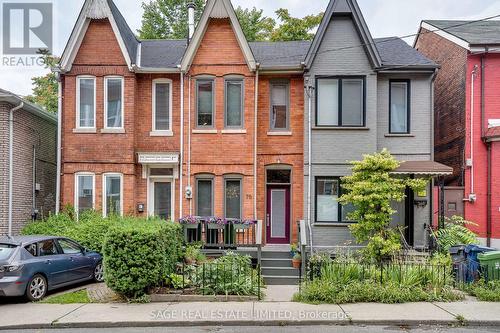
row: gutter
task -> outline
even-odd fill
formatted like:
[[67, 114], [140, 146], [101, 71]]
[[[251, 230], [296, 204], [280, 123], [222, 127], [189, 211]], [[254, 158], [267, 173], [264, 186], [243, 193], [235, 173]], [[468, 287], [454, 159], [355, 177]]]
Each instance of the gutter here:
[[181, 91], [180, 96], [181, 101], [180, 106], [181, 110], [180, 115], [180, 167], [179, 173], [180, 171], [179, 179], [180, 177], [179, 184], [179, 218], [183, 218], [183, 194], [184, 192], [183, 185], [184, 149], [184, 72], [181, 71], [180, 76], [180, 82], [181, 88], [180, 86]]
[[14, 130], [13, 126], [14, 122], [14, 112], [24, 107], [24, 102], [20, 102], [20, 104], [9, 111], [9, 175], [8, 198], [8, 236], [11, 237], [12, 235], [13, 211], [13, 171], [14, 173], [13, 166], [13, 152]]
[[58, 77], [58, 111], [57, 118], [58, 116], [57, 133], [57, 141], [56, 164], [56, 196], [55, 213], [59, 215], [61, 203], [61, 182], [62, 160], [61, 156], [62, 154], [62, 83], [60, 77]]
[[[492, 142], [485, 142], [487, 146], [487, 224], [486, 228], [487, 234], [487, 246], [490, 247], [491, 245], [492, 227], [492, 162]], [[486, 46], [485, 51], [481, 56], [481, 137], [484, 141], [485, 133], [485, 102], [485, 78], [486, 56], [488, 52], [488, 48]]]
[[[434, 89], [435, 91], [435, 80], [438, 73], [438, 69], [435, 69], [430, 81], [430, 93], [431, 99], [430, 104], [431, 108], [430, 112], [431, 124], [431, 132], [430, 139], [431, 145], [430, 149], [431, 153], [431, 160], [434, 161], [435, 157], [434, 147], [435, 143], [435, 139], [434, 137], [435, 133], [435, 129], [434, 125], [435, 117], [434, 113], [435, 111], [435, 105], [434, 100], [435, 94]], [[434, 188], [435, 184], [434, 182], [434, 178], [432, 178], [431, 183], [431, 189], [429, 194], [430, 198], [429, 203], [430, 201], [429, 219], [431, 227], [433, 227], [434, 217]], [[438, 206], [439, 208], [439, 203]]]
[[492, 229], [492, 143], [488, 141], [487, 146], [487, 247], [491, 247]]
[[311, 254], [314, 254], [313, 235], [311, 217], [311, 201], [312, 193], [311, 195], [312, 183], [312, 94], [314, 87], [309, 83], [310, 78], [306, 82], [305, 90], [308, 97], [308, 179], [307, 202], [307, 221], [309, 230], [309, 234]]

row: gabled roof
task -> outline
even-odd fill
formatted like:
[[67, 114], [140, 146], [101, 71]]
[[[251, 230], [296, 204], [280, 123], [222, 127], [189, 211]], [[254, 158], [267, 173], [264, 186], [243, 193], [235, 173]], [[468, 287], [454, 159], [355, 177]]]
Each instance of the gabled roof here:
[[48, 112], [41, 107], [35, 104], [29, 102], [20, 96], [15, 94], [11, 92], [0, 88], [0, 102], [6, 102], [14, 106], [18, 105], [22, 102], [24, 104], [22, 109], [28, 112], [45, 120], [47, 120], [53, 123], [57, 123], [57, 116], [53, 114]]
[[471, 45], [489, 45], [500, 44], [500, 20], [478, 21], [448, 20], [424, 20], [423, 22], [464, 41]]
[[326, 31], [334, 16], [351, 16], [356, 27], [362, 43], [365, 45], [365, 49], [369, 57], [372, 67], [377, 68], [381, 66], [381, 60], [377, 50], [373, 42], [373, 40], [356, 0], [330, 0], [329, 4], [325, 12], [324, 16], [313, 41], [305, 60], [306, 67], [310, 68], [318, 51]]
[[207, 29], [209, 21], [212, 18], [218, 19], [225, 18], [229, 18], [238, 42], [250, 70], [252, 71], [256, 70], [256, 62], [248, 42], [242, 30], [233, 7], [230, 0], [207, 0], [203, 13], [192, 38], [188, 46], [181, 64], [181, 68], [183, 71], [187, 71], [191, 65], [193, 60]]
[[426, 57], [421, 53], [401, 39], [397, 37], [388, 37], [386, 38], [378, 38], [374, 39], [374, 42], [380, 55], [382, 61], [381, 65], [381, 69], [401, 69], [424, 68], [429, 68], [434, 69], [440, 66]]
[[62, 56], [60, 62], [60, 66], [63, 71], [69, 71], [75, 58], [87, 30], [92, 19], [109, 19], [109, 20], [129, 69], [131, 69], [136, 62], [139, 42], [118, 9], [115, 5], [112, 0], [85, 0], [81, 11]]

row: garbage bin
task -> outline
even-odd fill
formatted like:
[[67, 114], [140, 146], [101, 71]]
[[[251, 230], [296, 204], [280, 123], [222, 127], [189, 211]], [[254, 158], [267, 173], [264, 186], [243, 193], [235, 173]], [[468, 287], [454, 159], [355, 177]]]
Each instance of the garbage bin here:
[[479, 262], [478, 255], [483, 254], [489, 252], [496, 251], [496, 249], [477, 245], [469, 245], [465, 247], [465, 252], [467, 260], [467, 277], [466, 281], [470, 283], [476, 281], [480, 278], [480, 270], [481, 266]]
[[483, 272], [486, 281], [495, 280], [500, 280], [500, 251], [492, 251], [487, 253], [479, 254], [478, 256]]
[[450, 247], [449, 252], [451, 256], [453, 264], [453, 270], [456, 281], [460, 283], [465, 283], [467, 280], [468, 266], [466, 258], [466, 252], [465, 254], [466, 245], [459, 245]]

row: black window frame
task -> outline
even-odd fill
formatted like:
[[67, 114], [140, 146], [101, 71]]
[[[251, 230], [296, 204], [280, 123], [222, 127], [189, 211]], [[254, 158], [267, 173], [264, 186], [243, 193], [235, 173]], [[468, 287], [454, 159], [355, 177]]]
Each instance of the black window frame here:
[[[411, 134], [411, 79], [390, 79], [389, 82], [389, 126], [388, 130], [389, 134]], [[407, 132], [396, 132], [392, 131], [392, 83], [407, 83]]]
[[[316, 76], [315, 79], [315, 126], [321, 128], [362, 128], [366, 127], [366, 76], [354, 76], [344, 75], [342, 76]], [[348, 79], [357, 80], [362, 80], [363, 88], [363, 105], [362, 109], [363, 115], [363, 120], [361, 125], [342, 125], [342, 91], [343, 87], [342, 80], [350, 80]], [[338, 125], [330, 125], [332, 124], [323, 125], [318, 123], [319, 106], [318, 102], [319, 92], [319, 81], [323, 79], [335, 79], [339, 81], [338, 88]]]
[[[214, 188], [215, 180], [213, 176], [200, 176], [195, 178], [195, 186], [196, 184], [195, 193], [195, 212], [197, 216], [202, 217], [209, 217], [214, 216], [215, 208], [215, 198], [214, 194], [215, 194]], [[199, 198], [198, 196], [199, 188], [199, 182], [201, 181], [209, 181], [211, 184], [211, 214], [208, 216], [202, 216], [198, 214], [199, 212], [199, 206], [198, 202]]]
[[[290, 131], [291, 125], [291, 87], [290, 80], [284, 79], [274, 79], [270, 81], [269, 88], [269, 132], [285, 132]], [[286, 86], [286, 128], [276, 128], [272, 126], [273, 120], [273, 86]]]
[[[216, 82], [215, 78], [204, 77], [202, 78], [197, 78], [195, 84], [195, 91], [196, 113], [196, 128], [201, 129], [214, 129], [216, 125], [215, 126], [216, 102]], [[210, 81], [212, 88], [212, 125], [200, 125], [199, 120], [199, 83], [206, 83]]]
[[224, 208], [224, 217], [227, 218], [227, 200], [226, 202], [227, 196], [226, 198], [227, 182], [230, 181], [234, 181], [234, 182], [238, 181], [240, 185], [239, 190], [240, 188], [240, 206], [239, 204], [240, 215], [239, 219], [241, 219], [243, 215], [243, 177], [241, 176], [225, 176], [224, 179]]
[[315, 176], [314, 187], [315, 191], [314, 200], [314, 222], [317, 223], [334, 224], [338, 223], [343, 224], [355, 224], [355, 221], [344, 221], [342, 218], [343, 205], [337, 201], [338, 209], [337, 208], [338, 214], [337, 221], [318, 221], [317, 213], [318, 209], [317, 210], [318, 186], [318, 181], [324, 179], [333, 180], [337, 180], [339, 188], [338, 189], [338, 198], [342, 197], [342, 181], [340, 176]]

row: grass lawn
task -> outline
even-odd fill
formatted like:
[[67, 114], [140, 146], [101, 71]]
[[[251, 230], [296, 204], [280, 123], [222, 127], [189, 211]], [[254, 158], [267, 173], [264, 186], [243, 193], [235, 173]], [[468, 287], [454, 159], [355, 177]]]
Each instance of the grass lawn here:
[[79, 290], [81, 291], [72, 292], [54, 296], [50, 297], [48, 297], [42, 301], [41, 302], [41, 303], [48, 304], [64, 304], [87, 303], [91, 303], [86, 290]]

